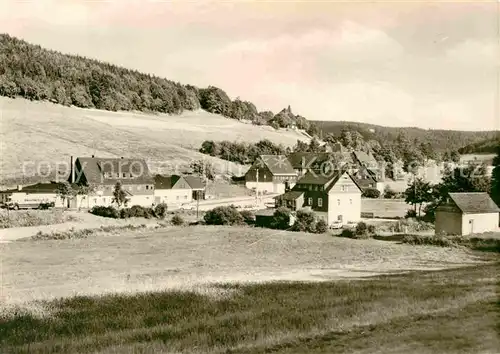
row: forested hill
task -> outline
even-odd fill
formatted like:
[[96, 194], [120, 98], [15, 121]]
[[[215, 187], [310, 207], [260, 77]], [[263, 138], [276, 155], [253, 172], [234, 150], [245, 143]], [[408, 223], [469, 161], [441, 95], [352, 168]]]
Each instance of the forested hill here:
[[493, 154], [497, 152], [498, 147], [500, 147], [500, 131], [496, 138], [484, 140], [473, 144], [468, 145], [458, 150], [462, 154]]
[[430, 130], [413, 127], [387, 127], [373, 124], [343, 121], [313, 121], [324, 134], [332, 134], [335, 136], [340, 136], [343, 130], [353, 131], [357, 131], [363, 136], [366, 141], [371, 140], [375, 140], [384, 145], [394, 143], [403, 135], [408, 141], [412, 142], [416, 141], [419, 145], [423, 144], [431, 146], [437, 152], [456, 151], [466, 146], [487, 141], [492, 141], [498, 138], [499, 131], [480, 131], [476, 132], [472, 131], [436, 130]]
[[[202, 108], [209, 112], [240, 120], [248, 120], [258, 124], [268, 124], [277, 127], [293, 123], [308, 131], [312, 135], [317, 135], [317, 128], [303, 117], [291, 115], [291, 109], [286, 109], [276, 115], [272, 112], [259, 112], [252, 102], [243, 101], [238, 98], [232, 101], [222, 89], [216, 87], [200, 88], [190, 85], [185, 85], [162, 78], [80, 56], [68, 55], [43, 48], [5, 34], [0, 34], [0, 96], [14, 97], [19, 96], [32, 100], [45, 100], [64, 105], [72, 105], [84, 108], [94, 108], [113, 111], [127, 111], [131, 110], [177, 114], [185, 110], [193, 110]], [[289, 112], [293, 122], [283, 118], [283, 112]]]

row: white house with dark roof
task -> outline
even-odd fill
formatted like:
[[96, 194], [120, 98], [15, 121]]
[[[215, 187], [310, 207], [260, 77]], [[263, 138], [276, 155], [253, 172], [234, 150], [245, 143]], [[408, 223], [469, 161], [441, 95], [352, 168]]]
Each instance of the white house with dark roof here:
[[157, 175], [154, 177], [155, 187], [154, 195], [155, 199], [155, 204], [164, 203], [170, 206], [179, 207], [184, 204], [190, 203], [198, 198], [201, 199], [205, 199], [205, 187], [202, 180], [198, 176], [184, 175], [186, 176], [175, 175], [167, 176]]
[[91, 156], [93, 157], [79, 157], [75, 160], [70, 178], [70, 182], [75, 184], [95, 187], [95, 192], [89, 195], [80, 195], [73, 199], [73, 207], [78, 207], [91, 208], [94, 206], [109, 206], [113, 204], [113, 193], [116, 183], [120, 182], [129, 199], [128, 206], [138, 205], [147, 207], [151, 207], [154, 203], [154, 180], [150, 172], [146, 161], [142, 159], [124, 158], [102, 158]]
[[285, 155], [260, 155], [245, 175], [245, 182], [246, 188], [256, 190], [260, 193], [283, 193], [287, 190], [295, 185], [297, 178], [297, 174]]
[[450, 193], [446, 202], [442, 204], [436, 209], [435, 234], [464, 235], [468, 235], [487, 232], [494, 232], [499, 230], [499, 217], [500, 209], [494, 202], [487, 193], [481, 193]]
[[275, 197], [276, 207], [284, 206], [294, 211], [302, 209], [309, 209], [313, 211], [317, 217], [326, 221], [329, 225], [335, 222], [358, 222], [361, 218], [361, 197], [362, 191], [360, 187], [347, 170], [335, 170], [327, 174], [317, 174], [312, 171], [307, 172], [304, 176], [299, 179], [294, 187], [289, 191], [279, 196]]

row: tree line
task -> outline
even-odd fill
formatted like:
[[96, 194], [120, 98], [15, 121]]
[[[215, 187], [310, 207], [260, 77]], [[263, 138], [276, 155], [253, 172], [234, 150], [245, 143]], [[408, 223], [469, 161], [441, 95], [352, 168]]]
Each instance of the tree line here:
[[264, 139], [256, 143], [237, 142], [225, 141], [219, 141], [207, 140], [203, 142], [199, 151], [204, 154], [220, 158], [225, 160], [243, 164], [251, 164], [261, 155], [281, 155], [289, 153], [290, 149], [287, 150], [282, 144], [276, 144], [267, 139]]
[[496, 156], [493, 161], [493, 171], [491, 177], [486, 174], [486, 166], [472, 164], [466, 167], [459, 167], [452, 169], [445, 165], [444, 177], [441, 182], [433, 185], [422, 178], [417, 178], [411, 182], [404, 193], [406, 202], [414, 206], [413, 216], [422, 217], [423, 212], [423, 219], [427, 221], [434, 221], [436, 208], [445, 201], [449, 193], [472, 192], [484, 192], [489, 193], [494, 202], [500, 206], [500, 146], [497, 146], [496, 152]]
[[6, 34], [0, 34], [0, 95], [13, 98], [18, 96], [33, 100], [45, 100], [68, 106], [72, 105], [83, 108], [94, 108], [113, 111], [136, 111], [178, 114], [185, 110], [202, 109], [234, 119], [251, 121], [258, 125], [272, 125], [276, 128], [285, 128], [293, 123], [317, 135], [317, 127], [303, 117], [290, 114], [284, 120], [281, 112], [276, 115], [271, 111], [259, 112], [253, 103], [239, 99], [231, 100], [224, 90], [216, 87], [200, 88], [190, 85], [183, 85], [177, 82], [76, 55], [67, 55], [31, 44]]

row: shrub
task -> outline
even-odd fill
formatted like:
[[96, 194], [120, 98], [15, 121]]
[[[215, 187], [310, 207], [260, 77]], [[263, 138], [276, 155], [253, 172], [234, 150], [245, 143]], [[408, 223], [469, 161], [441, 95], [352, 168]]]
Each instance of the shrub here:
[[316, 224], [316, 228], [315, 232], [318, 233], [326, 233], [328, 230], [328, 225], [325, 220], [321, 219], [319, 220], [318, 220]]
[[314, 213], [310, 211], [298, 210], [296, 214], [296, 219], [294, 224], [291, 229], [293, 231], [311, 232], [312, 233], [316, 232], [316, 219]]
[[254, 224], [255, 222], [255, 217], [254, 213], [248, 210], [243, 210], [239, 212], [241, 213], [240, 214], [243, 218], [244, 222], [250, 225]]
[[364, 222], [360, 222], [356, 225], [355, 232], [358, 236], [359, 235], [363, 234], [368, 233], [368, 228], [366, 223]]
[[417, 214], [415, 210], [413, 209], [408, 209], [404, 217], [407, 218], [416, 218], [417, 216]]
[[180, 226], [184, 225], [184, 220], [180, 215], [176, 214], [172, 217], [171, 222], [172, 224], [176, 226]]
[[351, 238], [355, 238], [355, 232], [353, 230], [349, 229], [344, 229], [343, 231], [342, 229], [341, 237]]
[[291, 211], [287, 208], [283, 207], [279, 207], [274, 213], [271, 223], [271, 228], [285, 230], [283, 229], [288, 229], [290, 225], [290, 219]]
[[141, 217], [149, 219], [150, 218], [154, 216], [154, 211], [150, 208], [144, 207], [137, 205], [133, 205], [128, 211], [124, 211], [127, 209], [122, 209], [123, 214], [121, 215], [126, 215], [126, 217]]
[[120, 211], [115, 208], [111, 206], [108, 207], [104, 206], [94, 206], [89, 212], [94, 215], [101, 216], [101, 217], [116, 218], [114, 219], [120, 218]]
[[363, 197], [368, 198], [375, 198], [373, 199], [379, 198], [381, 194], [380, 191], [374, 188], [368, 188], [363, 191]]
[[220, 206], [206, 212], [204, 216], [204, 220], [207, 225], [240, 225], [244, 223], [244, 218], [237, 209], [233, 206]]
[[391, 190], [390, 186], [386, 186], [384, 189], [384, 193], [383, 197], [387, 199], [393, 199], [397, 197], [398, 193], [392, 189]]
[[164, 219], [166, 216], [168, 208], [166, 203], [161, 203], [157, 205], [156, 204], [154, 211], [155, 216], [160, 219]]

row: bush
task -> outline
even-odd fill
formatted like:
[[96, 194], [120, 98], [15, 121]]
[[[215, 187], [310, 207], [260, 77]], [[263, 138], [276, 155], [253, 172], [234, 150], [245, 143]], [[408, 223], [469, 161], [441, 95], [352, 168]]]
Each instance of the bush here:
[[349, 229], [344, 229], [341, 234], [341, 237], [352, 238], [356, 238], [355, 236], [355, 232], [353, 230]]
[[407, 219], [410, 218], [416, 218], [417, 216], [417, 214], [415, 210], [413, 209], [408, 209], [404, 217]]
[[291, 229], [293, 231], [297, 231], [308, 232], [312, 233], [316, 232], [316, 219], [314, 213], [310, 211], [298, 210], [296, 214], [296, 219], [294, 224]]
[[350, 229], [344, 229], [341, 234], [342, 237], [345, 237], [355, 239], [368, 239], [372, 237], [374, 235], [375, 231], [375, 227], [372, 225], [368, 225], [364, 222], [359, 222], [354, 230]]
[[316, 224], [316, 228], [315, 232], [320, 234], [322, 233], [326, 233], [328, 230], [328, 224], [323, 219], [319, 219]]
[[176, 226], [180, 226], [184, 225], [184, 220], [180, 215], [176, 214], [172, 217], [171, 222], [172, 224]]
[[94, 206], [89, 212], [94, 215], [104, 217], [113, 218], [117, 219], [120, 218], [120, 211], [115, 208], [111, 206], [108, 207], [104, 206]]
[[[143, 207], [138, 205], [133, 205], [129, 210], [123, 213], [129, 217], [141, 217], [149, 219], [150, 218], [154, 217], [154, 213], [152, 209], [152, 208]], [[126, 210], [127, 209], [123, 209], [122, 211]]]
[[238, 211], [234, 206], [220, 206], [206, 212], [204, 216], [204, 220], [207, 225], [239, 225], [244, 224], [245, 221], [243, 216]]
[[164, 219], [166, 216], [168, 208], [166, 203], [161, 203], [157, 205], [156, 204], [154, 211], [155, 216], [160, 219]]
[[251, 225], [255, 223], [255, 217], [254, 213], [248, 210], [242, 210], [241, 212], [240, 210], [240, 214], [243, 218], [243, 219], [246, 224]]
[[271, 228], [284, 230], [289, 228], [290, 224], [290, 218], [291, 212], [288, 208], [282, 207], [281, 207], [275, 210], [271, 223]]
[[399, 194], [388, 186], [387, 185], [384, 189], [384, 193], [383, 197], [387, 199], [393, 199], [397, 197], [398, 195]]
[[363, 191], [363, 197], [367, 198], [371, 198], [375, 199], [380, 197], [381, 194], [380, 191], [374, 188], [368, 188]]

